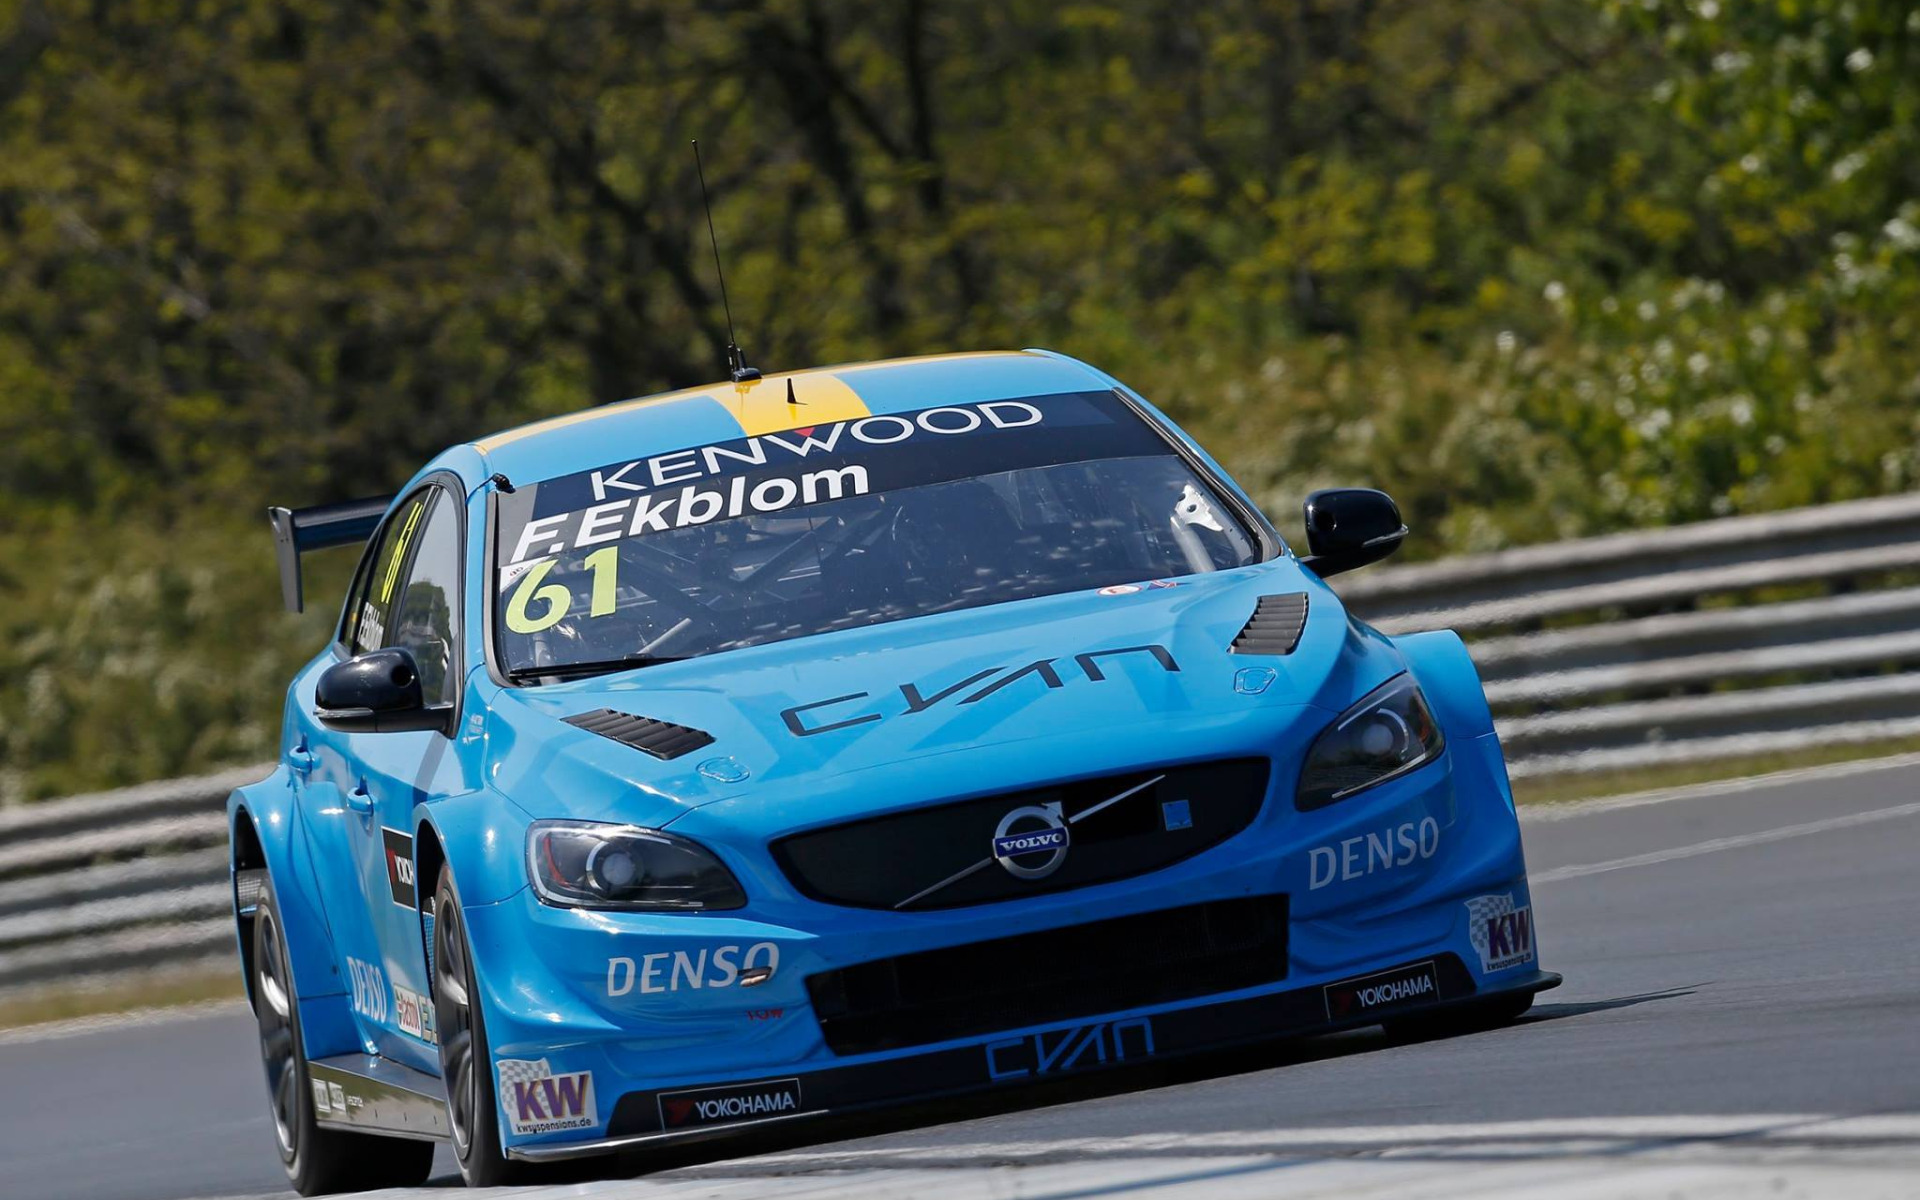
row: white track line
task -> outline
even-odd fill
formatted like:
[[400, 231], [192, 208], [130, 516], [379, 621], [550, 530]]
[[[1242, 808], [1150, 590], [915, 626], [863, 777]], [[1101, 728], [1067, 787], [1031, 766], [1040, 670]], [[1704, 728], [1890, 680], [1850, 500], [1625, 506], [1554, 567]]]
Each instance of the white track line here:
[[806, 1150], [763, 1155], [735, 1166], [866, 1165], [892, 1160], [956, 1164], [1156, 1154], [1184, 1150], [1253, 1154], [1286, 1154], [1333, 1147], [1343, 1151], [1451, 1145], [1576, 1142], [1583, 1143], [1718, 1141], [1726, 1139], [1786, 1139], [1825, 1142], [1895, 1139], [1920, 1141], [1920, 1113], [1855, 1116], [1774, 1113], [1554, 1118], [1497, 1122], [1301, 1127], [1291, 1129], [1139, 1134], [1123, 1136]]
[[1529, 882], [1534, 886], [1624, 869], [1685, 859], [1726, 850], [1766, 844], [1841, 829], [1911, 816], [1920, 815], [1920, 802], [1739, 835], [1735, 835], [1598, 863], [1572, 865], [1530, 873]]
[[[1651, 1200], [1741, 1200], [1758, 1194], [1843, 1200], [1920, 1195], [1920, 1113], [1857, 1117], [1793, 1114], [1707, 1114], [1225, 1132], [816, 1150], [774, 1154], [647, 1177], [493, 1193], [529, 1200], [1098, 1200], [1112, 1196], [1158, 1200], [1418, 1200]], [[380, 1192], [381, 1200], [429, 1200], [443, 1191]]]

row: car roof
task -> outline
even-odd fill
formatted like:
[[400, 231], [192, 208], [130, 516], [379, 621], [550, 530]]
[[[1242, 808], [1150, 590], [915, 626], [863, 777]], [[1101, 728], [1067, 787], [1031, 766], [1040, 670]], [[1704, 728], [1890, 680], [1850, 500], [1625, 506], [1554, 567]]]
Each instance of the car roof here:
[[745, 384], [722, 383], [630, 400], [543, 420], [474, 440], [470, 445], [484, 458], [486, 471], [503, 473], [514, 483], [535, 482], [628, 459], [750, 436], [935, 406], [1110, 388], [1115, 382], [1084, 364], [1047, 351], [1021, 350], [924, 356], [775, 373]]

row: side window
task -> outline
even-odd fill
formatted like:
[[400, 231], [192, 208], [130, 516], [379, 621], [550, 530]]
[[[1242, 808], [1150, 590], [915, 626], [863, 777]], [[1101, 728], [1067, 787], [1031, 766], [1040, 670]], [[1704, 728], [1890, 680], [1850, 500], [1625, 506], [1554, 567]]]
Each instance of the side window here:
[[386, 639], [408, 552], [417, 534], [428, 504], [436, 493], [431, 489], [422, 489], [391, 513], [378, 536], [379, 540], [363, 565], [355, 584], [355, 596], [346, 621], [349, 652], [357, 654], [389, 644]]
[[371, 539], [363, 549], [342, 606], [336, 638], [336, 642], [352, 653], [360, 613], [362, 594], [379, 547], [377, 538]]
[[454, 701], [459, 672], [458, 647], [461, 566], [460, 507], [444, 490], [434, 489], [423, 527], [413, 539], [417, 544], [410, 565], [402, 561], [401, 572], [385, 622], [385, 646], [402, 646], [411, 651], [418, 664], [424, 698], [428, 704]]

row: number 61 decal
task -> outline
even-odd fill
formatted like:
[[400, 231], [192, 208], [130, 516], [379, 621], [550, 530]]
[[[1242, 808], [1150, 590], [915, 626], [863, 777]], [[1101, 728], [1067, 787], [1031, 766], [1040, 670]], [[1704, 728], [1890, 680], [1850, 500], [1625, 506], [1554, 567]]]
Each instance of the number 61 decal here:
[[[520, 634], [538, 633], [557, 625], [568, 614], [573, 597], [568, 587], [561, 583], [542, 584], [559, 560], [547, 559], [534, 566], [516, 587], [507, 605], [506, 622], [509, 631]], [[599, 617], [615, 611], [617, 559], [617, 547], [609, 546], [589, 554], [582, 562], [593, 573], [589, 617]], [[536, 616], [529, 613], [529, 606], [535, 603], [543, 605]]]

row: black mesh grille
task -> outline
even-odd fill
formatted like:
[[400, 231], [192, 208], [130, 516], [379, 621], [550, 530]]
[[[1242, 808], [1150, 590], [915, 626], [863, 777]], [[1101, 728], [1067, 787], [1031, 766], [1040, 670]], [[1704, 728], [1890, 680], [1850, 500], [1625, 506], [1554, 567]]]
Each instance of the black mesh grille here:
[[880, 960], [808, 977], [807, 986], [828, 1047], [842, 1055], [881, 1051], [1204, 996], [1284, 980], [1287, 969], [1287, 897], [1272, 895], [1212, 902]]
[[677, 757], [711, 744], [714, 740], [709, 733], [667, 722], [604, 709], [565, 718], [568, 724], [602, 735], [664, 760]]
[[[802, 893], [822, 902], [858, 907], [913, 911], [1011, 900], [1139, 875], [1174, 864], [1218, 844], [1249, 826], [1262, 808], [1270, 774], [1269, 760], [1254, 758], [1157, 768], [930, 806], [796, 834], [773, 843], [774, 859]], [[1053, 809], [1066, 828], [1066, 848], [1053, 872], [1039, 878], [1023, 877], [993, 861], [995, 838], [1010, 815], [1020, 810]], [[1042, 822], [1023, 816], [1003, 832], [1035, 832]], [[1049, 856], [1040, 853], [1019, 861], [1037, 865]]]
[[1260, 597], [1253, 614], [1231, 644], [1231, 652], [1244, 654], [1283, 655], [1290, 654], [1296, 646], [1303, 630], [1308, 608], [1308, 597], [1304, 592]]

